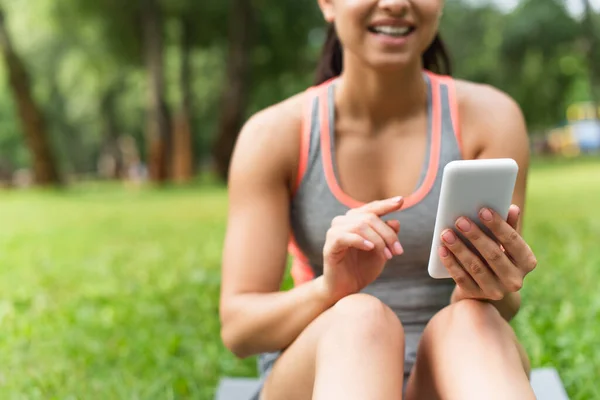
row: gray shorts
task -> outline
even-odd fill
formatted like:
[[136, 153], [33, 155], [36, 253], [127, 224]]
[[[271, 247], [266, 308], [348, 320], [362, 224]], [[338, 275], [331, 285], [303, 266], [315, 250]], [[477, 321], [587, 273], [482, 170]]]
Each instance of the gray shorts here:
[[[263, 353], [259, 355], [257, 360], [258, 366], [258, 370], [260, 378], [260, 386], [257, 391], [250, 400], [261, 400], [261, 393], [263, 385], [265, 381], [272, 369], [274, 364], [281, 354], [281, 352], [272, 352], [268, 353]], [[403, 389], [403, 397], [406, 390], [408, 379], [410, 372], [404, 372]]]

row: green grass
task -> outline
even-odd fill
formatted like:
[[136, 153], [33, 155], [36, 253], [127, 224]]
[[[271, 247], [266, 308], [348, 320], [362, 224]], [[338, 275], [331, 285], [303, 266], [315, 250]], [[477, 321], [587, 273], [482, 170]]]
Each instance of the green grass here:
[[[225, 190], [214, 186], [164, 190], [131, 190], [112, 185], [86, 185], [64, 192], [0, 192], [0, 399], [161, 399], [180, 398], [211, 399], [220, 375], [255, 375], [255, 360], [236, 361], [220, 344], [218, 315], [219, 273], [226, 204]], [[600, 398], [597, 380], [600, 364], [600, 293], [597, 289], [600, 278], [600, 162], [541, 163], [531, 170], [525, 234], [539, 258], [539, 267], [525, 282], [523, 310], [513, 324], [531, 356], [533, 365], [557, 367], [573, 400]]]
[[553, 366], [558, 369], [572, 400], [600, 399], [600, 385], [597, 380], [600, 375], [600, 295], [599, 289], [600, 276], [600, 158], [593, 162], [587, 159], [582, 162], [548, 163], [535, 164], [529, 179], [527, 213], [525, 220], [525, 236], [538, 257], [538, 268], [526, 281], [523, 293], [523, 307], [514, 324], [518, 335], [527, 348], [534, 366]]

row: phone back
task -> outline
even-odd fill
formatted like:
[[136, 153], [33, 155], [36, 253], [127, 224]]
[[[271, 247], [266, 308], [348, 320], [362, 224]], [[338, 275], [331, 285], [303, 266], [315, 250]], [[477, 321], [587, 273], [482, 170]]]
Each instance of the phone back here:
[[506, 220], [512, 199], [515, 184], [518, 172], [518, 164], [512, 159], [479, 159], [477, 160], [461, 160], [448, 163], [444, 169], [436, 220], [428, 269], [430, 276], [437, 279], [450, 278], [449, 273], [440, 260], [438, 253], [439, 246], [442, 244], [440, 236], [445, 229], [450, 228], [463, 240], [463, 237], [454, 225], [459, 216], [466, 216], [479, 226], [485, 233], [492, 237], [491, 232], [481, 223], [478, 213], [483, 206], [494, 210]]

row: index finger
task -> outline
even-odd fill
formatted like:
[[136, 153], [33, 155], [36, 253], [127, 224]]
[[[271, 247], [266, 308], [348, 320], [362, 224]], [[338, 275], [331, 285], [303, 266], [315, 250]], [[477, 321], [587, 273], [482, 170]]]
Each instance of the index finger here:
[[510, 207], [507, 219], [508, 224], [513, 228], [516, 230], [518, 227], [519, 220], [520, 214], [520, 208], [516, 205], [512, 204]]
[[404, 202], [404, 198], [402, 196], [399, 196], [384, 200], [379, 200], [366, 204], [358, 209], [357, 211], [369, 213], [372, 213], [378, 216], [382, 216], [394, 211], [399, 210], [402, 206]]

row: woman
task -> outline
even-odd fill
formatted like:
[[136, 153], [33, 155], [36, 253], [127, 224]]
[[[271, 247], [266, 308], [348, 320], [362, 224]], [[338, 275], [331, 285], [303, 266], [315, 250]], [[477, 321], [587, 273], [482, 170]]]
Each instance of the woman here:
[[[259, 354], [263, 380], [261, 399], [535, 399], [528, 381], [528, 359], [508, 323], [520, 307], [519, 291], [525, 277], [536, 265], [535, 256], [520, 235], [519, 219], [524, 202], [528, 161], [528, 141], [521, 110], [508, 96], [490, 87], [448, 78], [447, 58], [437, 32], [444, 0], [318, 0], [324, 16], [331, 26], [315, 87], [255, 114], [242, 129], [234, 154], [230, 172], [230, 208], [224, 253], [221, 307], [222, 340], [239, 358]], [[453, 159], [515, 158], [521, 167], [508, 219], [504, 221], [492, 210], [481, 210], [480, 218], [500, 240], [498, 244], [483, 234], [473, 222], [461, 217], [455, 225], [479, 252], [474, 252], [448, 228], [438, 253], [454, 280], [433, 280], [426, 272], [443, 167]], [[293, 275], [296, 287], [286, 292], [279, 291], [285, 268], [288, 242], [294, 256]]]

